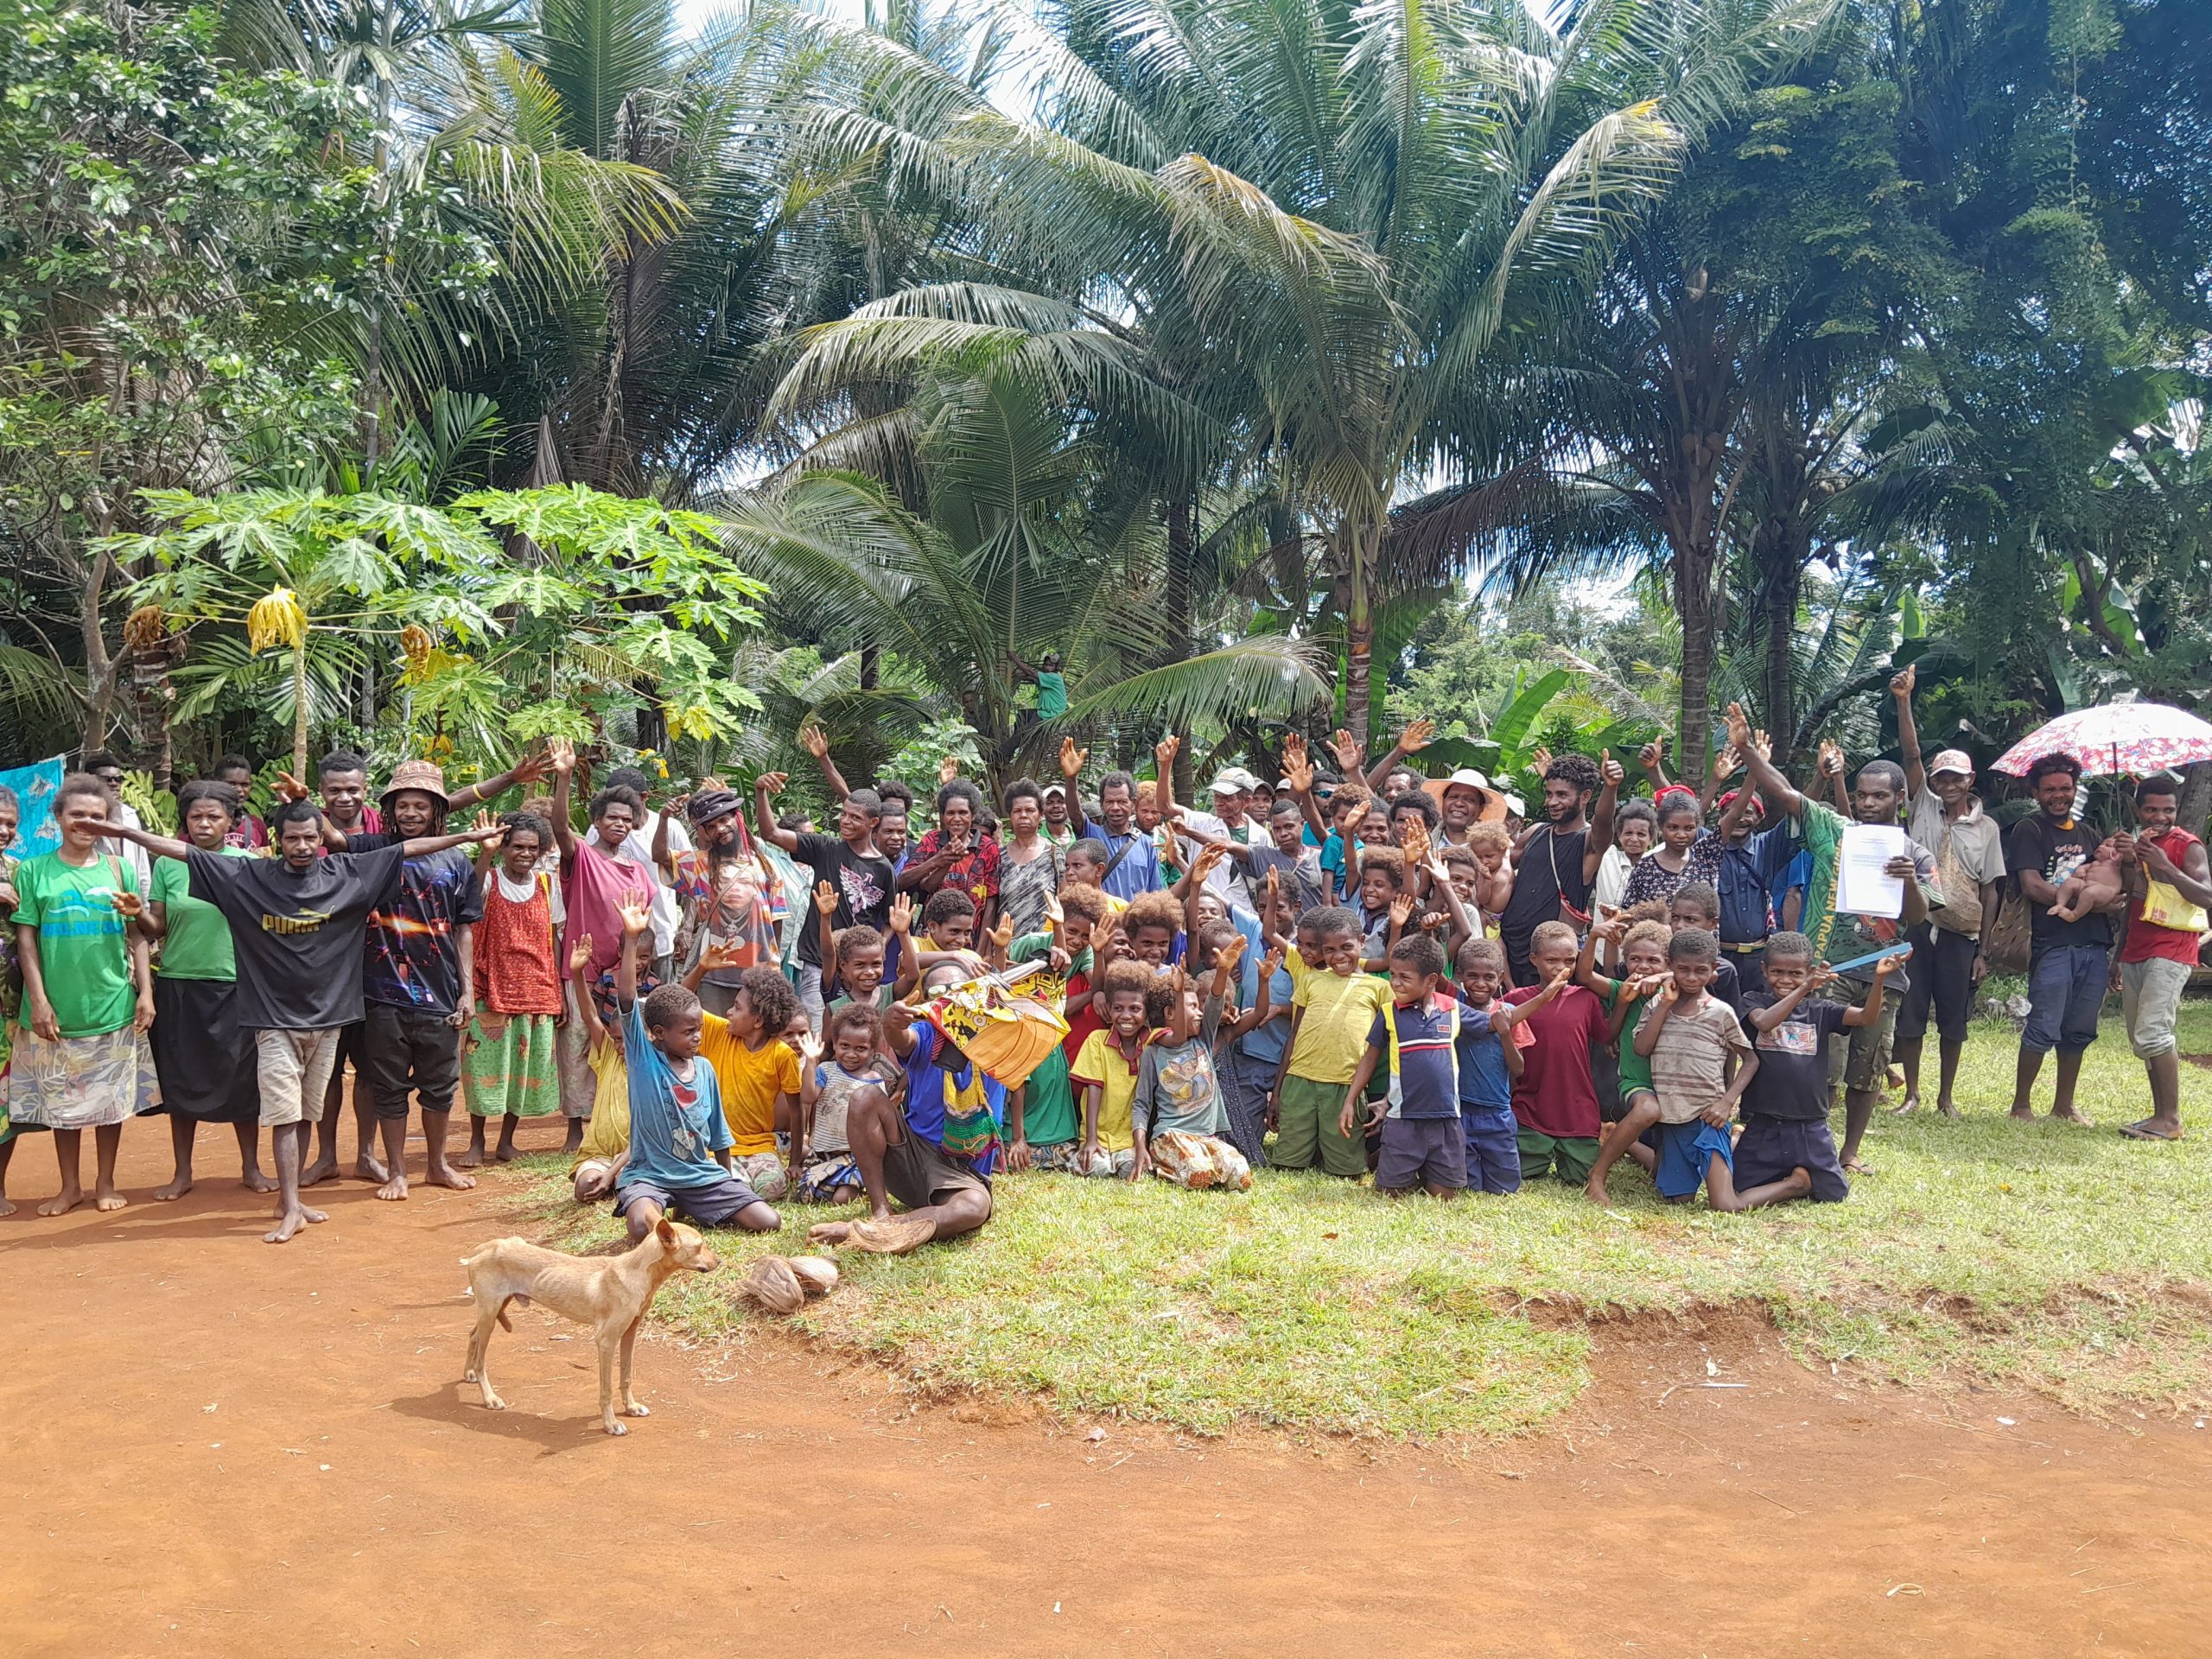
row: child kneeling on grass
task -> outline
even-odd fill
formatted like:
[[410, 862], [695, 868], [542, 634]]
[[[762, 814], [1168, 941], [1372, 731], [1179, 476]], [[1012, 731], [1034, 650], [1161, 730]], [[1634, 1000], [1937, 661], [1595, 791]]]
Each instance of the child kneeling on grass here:
[[[1738, 1187], [1728, 1125], [1737, 1099], [1756, 1074], [1759, 1064], [1732, 1009], [1709, 991], [1719, 958], [1718, 938], [1703, 929], [1676, 930], [1669, 944], [1669, 978], [1636, 1030], [1634, 1050], [1650, 1059], [1656, 1100], [1651, 1111], [1655, 1183], [1662, 1199], [1686, 1202], [1702, 1184], [1715, 1211], [1738, 1211], [1800, 1196], [1806, 1191], [1801, 1176], [1745, 1190]], [[1641, 1110], [1623, 1120], [1608, 1140], [1609, 1147], [1621, 1142], [1644, 1115]]]
[[1522, 1039], [1533, 1039], [1533, 1031], [1516, 1020], [1515, 1028], [1500, 1034], [1492, 1018], [1505, 1007], [1499, 997], [1510, 972], [1503, 945], [1493, 938], [1473, 938], [1459, 946], [1457, 995], [1464, 1007], [1455, 1045], [1459, 1106], [1469, 1189], [1497, 1195], [1517, 1192], [1521, 1185], [1520, 1160], [1511, 1100], [1514, 1082], [1522, 1072]]
[[1232, 930], [1216, 952], [1211, 982], [1202, 1010], [1195, 990], [1179, 969], [1154, 981], [1146, 995], [1146, 1019], [1153, 1027], [1143, 1048], [1131, 1107], [1135, 1157], [1128, 1179], [1138, 1180], [1148, 1170], [1174, 1185], [1192, 1189], [1218, 1187], [1247, 1192], [1254, 1183], [1249, 1163], [1229, 1140], [1229, 1119], [1216, 1072], [1212, 1052], [1220, 1032], [1224, 1003], [1246, 944], [1243, 937]]
[[[1628, 925], [1626, 916], [1617, 916], [1591, 930], [1579, 960], [1578, 982], [1599, 996], [1609, 1014], [1609, 1032], [1618, 1050], [1617, 1123], [1635, 1116], [1642, 1126], [1636, 1135], [1607, 1140], [1586, 1185], [1586, 1196], [1602, 1207], [1611, 1203], [1605, 1178], [1612, 1163], [1624, 1153], [1649, 1174], [1656, 1166], [1656, 1154], [1641, 1137], [1657, 1120], [1658, 1103], [1649, 1058], [1635, 1052], [1633, 1036], [1651, 998], [1669, 982], [1668, 952], [1672, 931], [1665, 922], [1644, 919]], [[1592, 948], [1602, 942], [1618, 945], [1624, 977], [1616, 981], [1595, 970]]]
[[1466, 1146], [1459, 1113], [1456, 1047], [1460, 1022], [1458, 1001], [1438, 989], [1446, 966], [1442, 946], [1433, 937], [1418, 932], [1391, 945], [1388, 960], [1391, 1005], [1374, 1015], [1363, 1054], [1347, 1088], [1339, 1116], [1339, 1131], [1348, 1138], [1353, 1134], [1360, 1103], [1379, 1064], [1387, 1063], [1389, 1084], [1386, 1096], [1375, 1103], [1369, 1127], [1381, 1129], [1381, 1146], [1374, 1178], [1376, 1190], [1397, 1198], [1420, 1188], [1438, 1198], [1454, 1198], [1467, 1186]]
[[779, 1214], [731, 1171], [731, 1135], [714, 1068], [699, 1055], [704, 1020], [696, 995], [681, 986], [662, 986], [642, 1001], [637, 996], [637, 941], [649, 932], [651, 913], [644, 905], [626, 899], [620, 910], [625, 940], [616, 970], [616, 996], [628, 1083], [630, 1144], [612, 1205], [634, 1240], [641, 1240], [669, 1213], [711, 1227], [734, 1224], [747, 1231], [772, 1231], [782, 1226]]
[[1904, 962], [1900, 957], [1878, 961], [1863, 1002], [1854, 1007], [1810, 998], [1834, 979], [1832, 969], [1819, 963], [1812, 942], [1802, 932], [1770, 935], [1765, 950], [1767, 991], [1747, 995], [1746, 1006], [1760, 1066], [1742, 1096], [1743, 1131], [1735, 1148], [1735, 1179], [1748, 1185], [1804, 1183], [1791, 1197], [1809, 1197], [1816, 1202], [1840, 1202], [1850, 1191], [1827, 1122], [1830, 1096], [1827, 1039], [1841, 1029], [1879, 1027], [1886, 980]]
[[1071, 1173], [1090, 1177], [1131, 1177], [1136, 1161], [1132, 1110], [1141, 1065], [1147, 1045], [1147, 998], [1156, 979], [1153, 968], [1143, 963], [1122, 957], [1107, 968], [1099, 995], [1107, 1024], [1089, 1034], [1071, 1068], [1071, 1083], [1081, 1091], [1084, 1109], [1082, 1142]]

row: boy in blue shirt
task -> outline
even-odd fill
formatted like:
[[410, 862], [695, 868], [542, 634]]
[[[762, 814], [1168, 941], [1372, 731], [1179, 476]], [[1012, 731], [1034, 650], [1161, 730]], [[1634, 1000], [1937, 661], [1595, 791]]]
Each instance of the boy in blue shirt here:
[[632, 1241], [640, 1241], [671, 1212], [706, 1226], [734, 1225], [750, 1232], [779, 1230], [782, 1218], [731, 1170], [731, 1138], [714, 1068], [700, 1058], [703, 1013], [695, 994], [679, 984], [662, 984], [641, 1002], [637, 996], [637, 940], [651, 928], [650, 911], [643, 905], [626, 901], [621, 909], [624, 939], [615, 970], [615, 1000], [622, 1030], [631, 1121], [630, 1146], [613, 1198], [613, 1210], [624, 1218]]
[[1458, 955], [1458, 992], [1465, 1007], [1456, 1043], [1459, 1109], [1465, 1145], [1468, 1188], [1498, 1195], [1519, 1191], [1521, 1183], [1517, 1126], [1511, 1107], [1512, 1082], [1521, 1075], [1523, 1061], [1518, 1043], [1497, 1033], [1491, 1022], [1495, 1002], [1507, 984], [1509, 968], [1503, 945], [1495, 939], [1476, 938], [1463, 943]]
[[1388, 960], [1392, 1005], [1376, 1013], [1366, 1049], [1348, 1088], [1339, 1122], [1340, 1133], [1350, 1139], [1366, 1086], [1387, 1056], [1390, 1084], [1385, 1098], [1376, 1102], [1368, 1128], [1382, 1129], [1381, 1148], [1375, 1174], [1376, 1190], [1395, 1197], [1421, 1187], [1435, 1198], [1453, 1198], [1467, 1185], [1465, 1147], [1459, 1106], [1459, 1082], [1454, 1046], [1460, 1027], [1457, 999], [1439, 990], [1446, 966], [1442, 946], [1433, 936], [1418, 932], [1391, 945]]

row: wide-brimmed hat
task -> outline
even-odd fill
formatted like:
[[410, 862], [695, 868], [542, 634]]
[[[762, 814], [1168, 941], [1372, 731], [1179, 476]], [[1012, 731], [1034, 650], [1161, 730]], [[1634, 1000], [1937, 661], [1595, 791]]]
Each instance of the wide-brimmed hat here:
[[1423, 786], [1441, 805], [1446, 796], [1452, 788], [1467, 788], [1476, 791], [1482, 800], [1478, 817], [1480, 822], [1502, 822], [1508, 815], [1508, 799], [1493, 786], [1484, 773], [1472, 768], [1459, 768], [1447, 778], [1427, 779]]
[[379, 798], [380, 809], [388, 814], [391, 810], [394, 798], [398, 793], [410, 791], [427, 793], [434, 798], [441, 813], [449, 809], [449, 801], [444, 785], [441, 768], [435, 763], [423, 760], [411, 760], [402, 762], [394, 767], [385, 789]]

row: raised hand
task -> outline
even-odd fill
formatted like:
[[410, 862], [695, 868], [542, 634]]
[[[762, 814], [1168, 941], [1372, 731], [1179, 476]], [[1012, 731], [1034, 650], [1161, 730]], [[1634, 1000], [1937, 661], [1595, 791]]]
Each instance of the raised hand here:
[[1208, 844], [1202, 847], [1193, 866], [1194, 880], [1202, 883], [1222, 862], [1227, 855], [1219, 845]]
[[486, 810], [480, 809], [467, 833], [471, 839], [482, 843], [493, 843], [504, 841], [508, 828]]
[[800, 1039], [798, 1053], [803, 1065], [810, 1067], [819, 1064], [824, 1053], [824, 1045], [819, 1035], [810, 1031]]
[[818, 913], [823, 916], [833, 917], [839, 906], [841, 896], [838, 889], [827, 880], [818, 883], [814, 892], [814, 902]]
[[1419, 867], [1427, 861], [1431, 846], [1431, 840], [1425, 822], [1417, 816], [1408, 816], [1401, 827], [1400, 842], [1409, 866]]
[[1171, 733], [1163, 738], [1154, 747], [1157, 777], [1164, 781], [1170, 778], [1175, 759], [1180, 749], [1181, 741], [1178, 735]]
[[1338, 728], [1328, 741], [1327, 747], [1338, 760], [1340, 769], [1349, 779], [1357, 772], [1363, 755], [1362, 747], [1348, 730]]
[[1904, 670], [1893, 675], [1890, 682], [1890, 690], [1893, 697], [1900, 701], [1910, 700], [1916, 686], [1916, 665], [1908, 664]]
[[1058, 755], [1060, 769], [1065, 778], [1071, 783], [1077, 779], [1088, 759], [1088, 748], [1078, 748], [1071, 737], [1063, 737]]
[[1418, 753], [1433, 741], [1435, 729], [1433, 721], [1424, 716], [1411, 721], [1400, 735], [1397, 746], [1402, 753], [1408, 755]]
[[274, 792], [280, 799], [287, 802], [308, 799], [310, 793], [308, 785], [287, 772], [279, 772]]
[[554, 772], [558, 774], [573, 772], [576, 760], [575, 745], [572, 740], [557, 736], [548, 739], [545, 753]]
[[594, 940], [588, 932], [571, 940], [569, 956], [569, 972], [571, 978], [588, 966], [594, 952]]
[[1845, 755], [1840, 746], [1829, 739], [1822, 739], [1818, 745], [1818, 772], [1824, 777], [1840, 776], [1845, 769]]
[[1002, 956], [1008, 950], [1014, 938], [1014, 925], [1011, 915], [1003, 915], [992, 931], [991, 937], [999, 951]]
[[1260, 974], [1262, 983], [1271, 982], [1274, 974], [1281, 970], [1284, 963], [1284, 953], [1280, 950], [1271, 949], [1262, 960]]
[[545, 748], [525, 753], [518, 759], [512, 769], [513, 785], [524, 787], [540, 782], [553, 772], [550, 755]]
[[1233, 969], [1243, 954], [1248, 943], [1243, 933], [1237, 933], [1225, 941], [1217, 953], [1216, 961], [1217, 971], [1225, 967]]
[[1044, 913], [1046, 919], [1056, 928], [1065, 921], [1065, 911], [1057, 892], [1048, 892], [1045, 900]]
[[1731, 702], [1727, 706], [1724, 716], [1728, 742], [1740, 751], [1749, 752], [1752, 747], [1751, 726], [1740, 702]]
[[1665, 739], [1663, 735], [1643, 746], [1638, 753], [1638, 765], [1648, 772], [1656, 772], [1664, 766]]
[[1391, 901], [1389, 912], [1392, 924], [1402, 930], [1413, 914], [1415, 901], [1412, 894], [1402, 893]]
[[1772, 753], [1772, 742], [1767, 732], [1762, 728], [1751, 734], [1745, 752], [1747, 755], [1754, 755], [1761, 760], [1770, 760]]
[[1303, 741], [1294, 734], [1292, 738], [1299, 743], [1296, 751], [1293, 752], [1287, 742], [1283, 765], [1283, 776], [1295, 794], [1310, 792], [1314, 781], [1314, 771], [1307, 758]]
[[743, 945], [735, 940], [709, 943], [702, 953], [701, 964], [702, 971], [710, 972], [727, 970], [742, 966], [741, 958], [746, 953]]
[[829, 752], [829, 742], [826, 734], [819, 725], [810, 720], [802, 724], [798, 734], [803, 747], [817, 760], [826, 759]]
[[1539, 744], [1532, 751], [1529, 762], [1529, 770], [1540, 777], [1546, 773], [1553, 763], [1554, 757], [1546, 746]]
[[1724, 742], [1716, 751], [1712, 769], [1712, 776], [1716, 782], [1727, 779], [1741, 767], [1744, 759], [1733, 743]]
[[756, 787], [761, 792], [772, 798], [781, 795], [788, 785], [788, 774], [772, 772], [760, 774], [756, 780]]
[[646, 932], [651, 925], [650, 910], [645, 903], [626, 897], [620, 903], [620, 914], [626, 944]]
[[895, 895], [887, 911], [887, 923], [893, 932], [903, 938], [910, 936], [915, 909], [910, 895], [903, 892]]
[[1625, 779], [1626, 775], [1625, 769], [1618, 759], [1608, 755], [1601, 764], [1600, 773], [1603, 783], [1617, 791]]
[[941, 786], [950, 783], [960, 776], [960, 764], [957, 756], [946, 754], [938, 761], [938, 776]]

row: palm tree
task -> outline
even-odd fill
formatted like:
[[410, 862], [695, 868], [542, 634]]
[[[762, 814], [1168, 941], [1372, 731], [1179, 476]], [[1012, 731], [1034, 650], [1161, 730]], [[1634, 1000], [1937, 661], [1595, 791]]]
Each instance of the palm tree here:
[[[1187, 732], [1201, 723], [1287, 714], [1326, 696], [1309, 648], [1281, 636], [1256, 636], [1167, 664], [1158, 664], [1165, 620], [1159, 598], [1163, 537], [1111, 451], [1069, 429], [1018, 364], [1004, 372], [931, 384], [908, 407], [920, 508], [910, 512], [878, 478], [823, 466], [808, 467], [723, 508], [729, 550], [769, 582], [779, 606], [821, 637], [885, 648], [908, 682], [836, 690], [817, 708], [836, 726], [924, 721], [957, 710], [977, 734], [985, 769], [995, 787], [1047, 765], [1062, 735], [1109, 720]], [[1016, 709], [1017, 668], [1055, 650], [1065, 653], [1071, 705], [1066, 721], [1043, 724]]]
[[[991, 345], [1046, 295], [1076, 295], [1083, 319], [1052, 359], [1070, 404], [1147, 378], [1206, 418], [1184, 423], [1180, 446], [1153, 442], [1150, 468], [1171, 502], [1226, 456], [1238, 469], [1276, 475], [1313, 528], [1339, 601], [1349, 718], [1367, 726], [1378, 605], [1417, 567], [1449, 563], [1497, 523], [1514, 489], [1497, 487], [1511, 423], [1484, 400], [1483, 367], [1502, 336], [1595, 269], [1638, 213], [1662, 193], [1682, 152], [1763, 69], [1797, 49], [1829, 10], [1828, 0], [1761, 5], [1586, 6], [1559, 29], [1536, 4], [1455, 0], [1417, 10], [1327, 7], [1305, 0], [1065, 0], [1027, 45], [1046, 93], [1040, 121], [1002, 115], [912, 54], [856, 41], [843, 112], [824, 123], [826, 145], [881, 158], [903, 187], [951, 201], [1001, 266], [1030, 278], [1023, 300], [950, 285], [858, 318], [835, 334], [834, 371], [854, 385], [899, 380], [920, 362]], [[827, 346], [806, 369], [817, 386], [831, 378]]]

